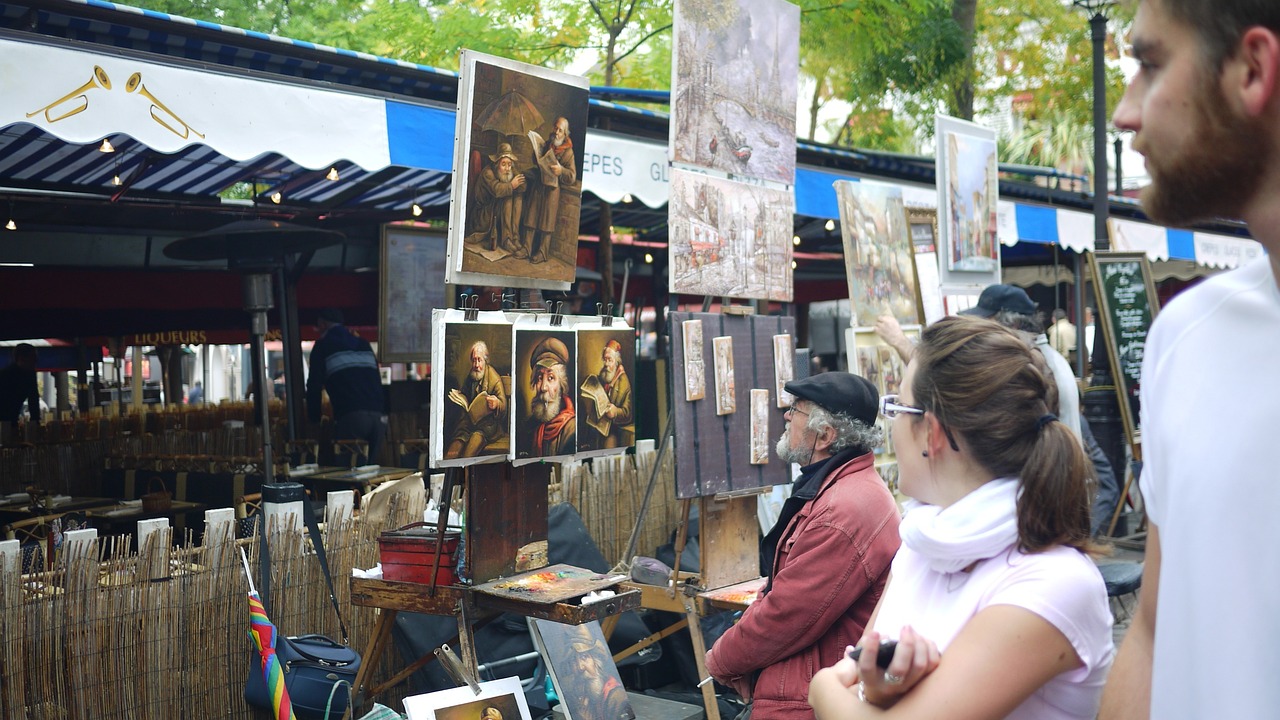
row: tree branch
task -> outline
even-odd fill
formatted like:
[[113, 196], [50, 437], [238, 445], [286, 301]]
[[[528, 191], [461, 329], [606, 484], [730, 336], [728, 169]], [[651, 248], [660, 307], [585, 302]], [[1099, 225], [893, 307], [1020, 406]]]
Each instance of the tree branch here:
[[626, 57], [638, 50], [647, 40], [664, 31], [671, 29], [672, 23], [668, 24], [654, 30], [649, 33], [639, 40], [628, 50], [615, 58], [614, 63], [615, 65]]

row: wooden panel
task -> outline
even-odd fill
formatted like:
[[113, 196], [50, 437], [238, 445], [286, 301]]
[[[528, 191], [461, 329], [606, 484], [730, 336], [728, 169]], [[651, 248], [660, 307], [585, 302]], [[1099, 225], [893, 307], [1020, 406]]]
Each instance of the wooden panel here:
[[529, 543], [548, 540], [547, 490], [550, 474], [550, 464], [538, 463], [515, 468], [506, 463], [470, 466], [467, 471], [466, 573], [473, 583], [479, 584], [516, 574], [517, 549]]
[[[769, 463], [759, 465], [750, 464], [750, 389], [769, 389], [771, 409], [776, 407], [775, 374], [772, 337], [778, 334], [795, 334], [795, 319], [788, 316], [738, 316], [719, 313], [680, 313], [671, 313], [673, 393], [669, 401], [675, 403], [677, 497], [684, 499], [790, 483], [789, 467], [770, 453]], [[685, 351], [680, 323], [690, 319], [702, 320], [702, 353], [706, 370], [706, 397], [694, 401], [685, 400]], [[736, 412], [721, 416], [716, 416], [713, 338], [722, 336], [733, 337], [734, 392]], [[771, 440], [780, 437], [784, 423], [781, 411], [770, 413], [768, 435]]]
[[400, 611], [408, 611], [436, 615], [454, 615], [459, 602], [467, 600], [469, 588], [457, 586], [438, 586], [434, 596], [428, 595], [429, 586], [424, 584], [357, 578], [352, 578], [350, 594], [352, 604], [357, 606], [374, 607]]
[[590, 592], [609, 589], [628, 577], [624, 574], [618, 575], [602, 574], [583, 568], [565, 564], [557, 564], [476, 586], [473, 590], [482, 595], [537, 604], [552, 604], [584, 596]]
[[756, 598], [767, 582], [767, 578], [759, 577], [699, 594], [698, 598], [699, 610], [704, 615], [709, 615], [717, 609], [738, 610], [745, 610]]
[[641, 604], [641, 593], [637, 590], [631, 590], [607, 599], [585, 605], [566, 603], [541, 604], [478, 593], [474, 595], [477, 606], [486, 610], [498, 610], [566, 624], [579, 625], [617, 615], [623, 612], [639, 608]]
[[758, 519], [756, 513], [756, 497], [752, 495], [721, 500], [713, 498], [700, 498], [700, 561], [702, 584], [707, 590], [720, 588], [760, 576]]

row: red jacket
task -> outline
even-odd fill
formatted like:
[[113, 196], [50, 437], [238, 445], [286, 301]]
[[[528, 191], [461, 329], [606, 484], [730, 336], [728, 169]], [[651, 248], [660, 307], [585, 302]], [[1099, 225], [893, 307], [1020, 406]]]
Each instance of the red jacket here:
[[[895, 501], [873, 467], [874, 455], [867, 453], [849, 461], [822, 480], [815, 497], [797, 512], [780, 538], [772, 572], [772, 587], [747, 608], [742, 618], [719, 639], [706, 657], [711, 676], [754, 700], [752, 720], [815, 718], [807, 700], [809, 683], [818, 670], [836, 663], [846, 647], [857, 643], [883, 591], [892, 559], [899, 546], [899, 512]], [[759, 674], [752, 688], [751, 677], [757, 670]]]

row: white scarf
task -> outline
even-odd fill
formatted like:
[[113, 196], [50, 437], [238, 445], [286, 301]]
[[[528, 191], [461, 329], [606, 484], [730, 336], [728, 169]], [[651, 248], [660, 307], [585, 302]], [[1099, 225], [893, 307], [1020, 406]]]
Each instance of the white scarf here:
[[946, 508], [909, 500], [904, 504], [906, 511], [900, 525], [900, 535], [904, 545], [923, 556], [934, 571], [946, 574], [959, 572], [977, 561], [996, 556], [1018, 541], [1016, 504], [1021, 483], [1015, 478], [999, 478], [986, 483]]

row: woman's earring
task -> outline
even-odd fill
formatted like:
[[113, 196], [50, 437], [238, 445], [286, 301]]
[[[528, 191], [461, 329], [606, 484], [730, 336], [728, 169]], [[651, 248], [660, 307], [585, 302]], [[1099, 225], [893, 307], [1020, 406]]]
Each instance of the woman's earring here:
[[927, 451], [922, 451], [922, 457], [929, 457], [929, 455]]

